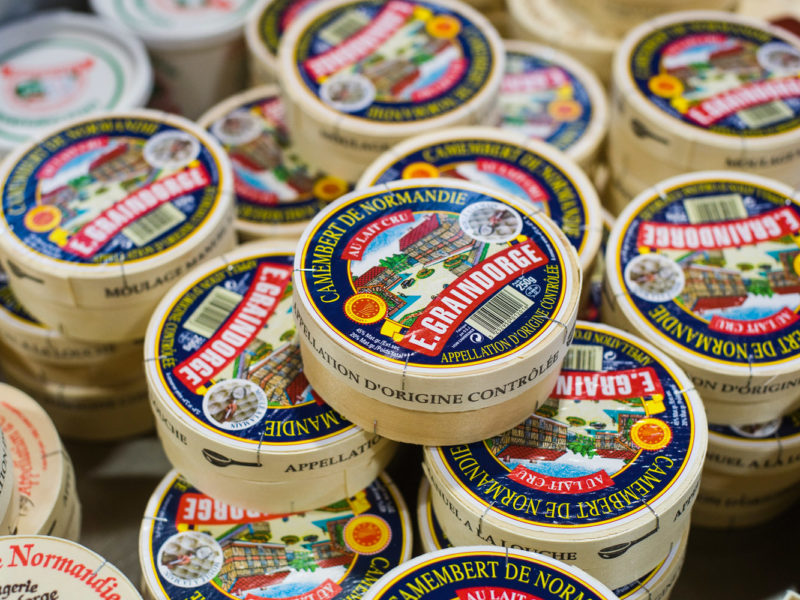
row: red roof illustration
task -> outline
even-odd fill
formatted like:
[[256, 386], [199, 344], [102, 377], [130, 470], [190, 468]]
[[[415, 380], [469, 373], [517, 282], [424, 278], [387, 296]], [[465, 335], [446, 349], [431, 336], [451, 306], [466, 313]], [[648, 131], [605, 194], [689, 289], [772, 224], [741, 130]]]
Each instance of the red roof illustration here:
[[89, 170], [93, 170], [106, 163], [124, 154], [128, 149], [128, 143], [123, 143], [97, 158], [89, 165]]
[[270, 574], [262, 574], [249, 576], [239, 577], [230, 591], [231, 594], [238, 595], [248, 590], [255, 589], [277, 584], [283, 581], [288, 575], [290, 571], [286, 570]]
[[434, 214], [427, 217], [417, 226], [400, 238], [399, 243], [400, 250], [403, 251], [413, 244], [438, 228], [441, 224], [438, 215]]
[[511, 459], [540, 460], [552, 461], [567, 453], [565, 451], [515, 445], [510, 445], [497, 455], [502, 459]]
[[356, 280], [354, 283], [355, 288], [358, 289], [369, 283], [371, 281], [386, 270], [386, 267], [380, 266], [376, 266], [371, 268]]
[[286, 387], [286, 393], [289, 399], [289, 403], [293, 405], [298, 402], [309, 384], [308, 381], [303, 372], [300, 372]]
[[600, 449], [596, 449], [596, 454], [604, 458], [621, 459], [631, 459], [635, 456], [635, 452], [628, 450], [620, 450]]
[[352, 560], [353, 556], [350, 554], [342, 554], [330, 558], [318, 559], [316, 562], [318, 566], [322, 568], [326, 568], [338, 566], [349, 565]]

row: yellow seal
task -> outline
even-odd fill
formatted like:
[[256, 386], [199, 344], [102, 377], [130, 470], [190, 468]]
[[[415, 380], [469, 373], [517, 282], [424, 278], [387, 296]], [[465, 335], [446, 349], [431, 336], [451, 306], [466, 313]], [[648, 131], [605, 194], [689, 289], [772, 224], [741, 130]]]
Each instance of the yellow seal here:
[[446, 39], [451, 39], [457, 36], [461, 29], [461, 25], [457, 19], [448, 15], [438, 15], [429, 20], [426, 24], [426, 30], [428, 34], [435, 38]]
[[344, 310], [347, 317], [353, 321], [362, 324], [372, 324], [377, 322], [384, 318], [388, 312], [388, 308], [385, 300], [376, 294], [366, 293], [361, 293], [351, 296], [345, 303]]
[[370, 514], [353, 517], [346, 525], [343, 533], [345, 542], [350, 549], [359, 554], [368, 555], [380, 553], [388, 546], [392, 537], [390, 526], [382, 517]]
[[677, 78], [666, 73], [662, 73], [651, 78], [648, 83], [650, 91], [657, 96], [665, 98], [674, 98], [678, 96], [684, 91], [684, 87], [681, 81]]
[[50, 205], [40, 205], [32, 208], [27, 212], [24, 218], [24, 224], [29, 231], [40, 233], [52, 230], [60, 224], [61, 220], [61, 212], [57, 207]]
[[654, 418], [646, 418], [635, 423], [631, 429], [630, 433], [632, 441], [638, 446], [644, 450], [658, 450], [662, 449], [668, 445], [672, 439], [672, 432], [670, 428], [664, 421]]
[[583, 109], [578, 101], [571, 99], [558, 99], [551, 102], [548, 106], [548, 114], [557, 121], [562, 122], [571, 122], [577, 120], [583, 114]]
[[402, 172], [402, 179], [425, 178], [433, 178], [438, 177], [440, 173], [437, 167], [427, 162], [413, 162], [405, 167]]
[[329, 176], [324, 176], [314, 184], [313, 191], [315, 196], [324, 202], [330, 202], [337, 199], [348, 191], [348, 185], [344, 180], [337, 177]]

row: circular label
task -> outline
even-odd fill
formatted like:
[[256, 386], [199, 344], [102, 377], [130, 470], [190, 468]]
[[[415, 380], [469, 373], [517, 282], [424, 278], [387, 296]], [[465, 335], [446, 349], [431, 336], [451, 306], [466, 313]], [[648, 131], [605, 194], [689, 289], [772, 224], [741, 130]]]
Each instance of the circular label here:
[[482, 442], [433, 450], [457, 486], [486, 508], [523, 523], [558, 528], [588, 527], [617, 520], [651, 508], [654, 502], [676, 486], [692, 454], [696, 435], [693, 405], [684, 397], [682, 383], [668, 365], [646, 347], [624, 333], [588, 323], [579, 323], [554, 390], [544, 405], [517, 427]]
[[612, 253], [614, 278], [626, 294], [616, 299], [623, 304], [625, 311], [635, 310], [650, 330], [693, 355], [721, 363], [743, 366], [774, 364], [790, 360], [800, 355], [800, 316], [800, 276], [795, 268], [795, 259], [800, 253], [800, 207], [796, 201], [759, 184], [719, 177], [711, 177], [676, 185], [653, 194], [628, 218]]
[[743, 441], [753, 442], [766, 441], [775, 441], [780, 444], [788, 438], [798, 436], [800, 432], [800, 409], [780, 418], [757, 424], [734, 426], [728, 426], [709, 424], [709, 431], [714, 434]]
[[353, 551], [360, 554], [371, 555], [380, 553], [388, 546], [392, 538], [391, 526], [387, 521], [377, 515], [360, 515], [350, 520], [344, 530], [344, 539], [348, 547]]
[[453, 548], [423, 555], [404, 565], [371, 589], [367, 596], [368, 600], [388, 600], [395, 598], [478, 600], [510, 599], [527, 600], [562, 600], [566, 597], [592, 599], [616, 599], [612, 592], [581, 571], [568, 570], [568, 566], [532, 553], [489, 547], [484, 548], [470, 547], [465, 548]]
[[141, 260], [158, 255], [190, 238], [216, 209], [221, 196], [219, 163], [211, 148], [202, 143], [190, 132], [151, 116], [124, 116], [120, 115], [81, 122], [50, 135], [17, 159], [10, 169], [2, 188], [2, 216], [10, 233], [34, 253], [58, 261], [83, 264], [102, 264]]
[[183, 419], [213, 433], [261, 446], [275, 446], [325, 440], [356, 427], [322, 401], [312, 390], [303, 372], [292, 308], [292, 255], [276, 253], [239, 260], [205, 273], [174, 297], [155, 336], [155, 347], [147, 350], [159, 357], [157, 368], [161, 383], [160, 396], [166, 395]]
[[[313, 311], [351, 348], [406, 366], [455, 366], [474, 365], [511, 355], [525, 348], [551, 326], [571, 290], [565, 288], [565, 250], [538, 223], [509, 200], [465, 186], [443, 182], [428, 184], [417, 180], [408, 184], [353, 193], [337, 202], [335, 210], [326, 213], [305, 236], [296, 261], [296, 278]], [[377, 321], [377, 307], [367, 304], [365, 295], [378, 296], [386, 306], [386, 314]], [[353, 297], [367, 318], [354, 319], [345, 310]]]
[[144, 522], [142, 535], [148, 583], [154, 593], [174, 600], [185, 599], [187, 586], [209, 600], [229, 598], [287, 598], [300, 596], [321, 600], [343, 600], [353, 594], [360, 596], [377, 577], [402, 562], [407, 554], [410, 541], [403, 504], [395, 489], [381, 478], [352, 497], [324, 507], [299, 513], [270, 515], [229, 506], [203, 494], [173, 471], [158, 490], [158, 502]]
[[456, 11], [428, 2], [397, 0], [360, 0], [325, 12], [307, 26], [294, 50], [294, 60], [303, 85], [326, 105], [343, 114], [368, 121], [393, 124], [418, 121], [440, 116], [461, 108], [483, 91], [495, 67], [494, 46], [480, 28]]
[[660, 27], [641, 38], [630, 53], [629, 68], [636, 87], [657, 109], [689, 125], [715, 133], [739, 137], [766, 136], [797, 129], [800, 120], [800, 49], [767, 31], [747, 24], [730, 21], [688, 20]]
[[242, 24], [257, 0], [112, 0], [107, 3], [113, 6], [106, 7], [103, 11], [113, 13], [128, 26], [138, 31], [153, 32], [159, 31], [162, 35], [167, 35], [176, 28], [185, 31], [191, 31], [197, 36], [210, 34]]
[[319, 172], [306, 163], [294, 149], [284, 122], [283, 104], [277, 95], [268, 95], [245, 103], [213, 122], [208, 129], [221, 143], [231, 159], [234, 171], [238, 219], [250, 223], [276, 225], [309, 221], [323, 206], [349, 191], [350, 185], [342, 179]]
[[310, 8], [318, 4], [323, 0], [271, 0], [260, 15], [258, 26], [261, 40], [272, 55], [277, 56], [280, 41], [284, 32], [295, 19]]
[[[587, 226], [589, 208], [583, 194], [570, 177], [562, 168], [545, 157], [518, 144], [477, 137], [464, 136], [447, 141], [429, 143], [418, 149], [398, 157], [368, 184], [373, 185], [401, 179], [442, 177], [469, 180], [501, 190], [531, 203], [536, 210], [548, 215], [561, 229], [579, 253], [583, 251], [590, 232]], [[485, 230], [492, 230], [490, 225]]]
[[501, 128], [523, 134], [530, 138], [541, 139], [565, 152], [574, 145], [585, 135], [593, 116], [592, 103], [587, 89], [575, 75], [561, 65], [535, 55], [513, 51], [506, 51], [506, 66], [499, 98], [499, 107], [501, 115]]
[[111, 109], [124, 102], [132, 67], [129, 54], [125, 48], [101, 37], [73, 34], [65, 31], [43, 39], [28, 40], [0, 54], [0, 139], [13, 146], [28, 139], [34, 131], [92, 112]]

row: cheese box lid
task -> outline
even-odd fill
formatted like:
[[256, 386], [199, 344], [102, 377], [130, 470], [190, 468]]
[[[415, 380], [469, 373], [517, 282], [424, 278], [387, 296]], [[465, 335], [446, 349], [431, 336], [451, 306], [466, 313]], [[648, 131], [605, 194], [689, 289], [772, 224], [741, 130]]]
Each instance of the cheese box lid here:
[[[372, 437], [340, 415], [313, 391], [304, 374], [292, 304], [293, 251], [274, 249], [263, 243], [252, 243], [202, 265], [176, 283], [153, 314], [145, 340], [146, 373], [153, 403], [184, 437], [185, 451], [194, 455], [194, 461], [224, 467], [227, 475], [241, 467], [245, 478], [285, 479], [287, 463], [297, 462], [300, 453], [329, 453], [335, 447], [358, 447]], [[270, 477], [256, 473], [270, 471]]]
[[160, 265], [179, 252], [200, 243], [226, 214], [232, 203], [231, 169], [227, 156], [210, 136], [185, 118], [149, 110], [108, 113], [77, 120], [63, 126], [14, 153], [3, 163], [0, 188], [2, 248], [9, 262], [45, 270], [54, 278], [118, 276], [124, 266], [123, 276]]
[[319, 4], [300, 15], [288, 28], [280, 43], [279, 69], [282, 86], [291, 102], [319, 122], [336, 125], [369, 137], [407, 137], [430, 129], [468, 121], [472, 115], [481, 114], [495, 101], [504, 69], [504, 52], [501, 39], [495, 30], [478, 11], [456, 0], [337, 0]]
[[5, 384], [0, 384], [0, 427], [6, 439], [13, 461], [18, 491], [20, 495], [20, 511], [17, 529], [20, 534], [34, 534], [47, 533], [62, 509], [61, 495], [71, 467], [53, 423], [36, 401], [17, 389]]
[[155, 599], [182, 599], [194, 590], [210, 600], [225, 598], [283, 598], [303, 595], [316, 600], [343, 600], [352, 594], [359, 596], [382, 574], [411, 557], [412, 534], [409, 516], [401, 495], [385, 474], [357, 494], [324, 507], [299, 513], [267, 514], [239, 509], [222, 503], [202, 494], [173, 470], [161, 482], [148, 503], [139, 536], [140, 560], [147, 589]]
[[149, 97], [153, 82], [152, 70], [145, 49], [140, 41], [113, 23], [90, 15], [60, 11], [38, 15], [0, 28], [0, 84], [3, 100], [0, 104], [0, 154], [4, 154], [42, 131], [85, 114], [106, 110], [125, 110], [144, 106]]
[[575, 59], [550, 47], [523, 41], [505, 41], [506, 65], [499, 99], [500, 127], [506, 130], [520, 133], [530, 138], [541, 139], [563, 151], [581, 165], [587, 166], [596, 156], [607, 132], [609, 115], [606, 93], [596, 75]]
[[242, 233], [252, 236], [266, 237], [273, 235], [299, 236], [308, 222], [323, 206], [349, 191], [350, 185], [341, 178], [321, 172], [306, 161], [293, 146], [292, 135], [287, 128], [284, 117], [284, 106], [278, 86], [264, 86], [236, 95], [213, 108], [199, 119], [198, 123], [215, 137], [230, 157], [234, 173], [237, 210], [237, 226]]
[[[668, 554], [662, 562], [652, 571], [644, 576], [626, 585], [612, 590], [621, 600], [649, 600], [648, 594], [671, 588], [677, 578], [685, 553], [688, 536], [688, 530], [680, 543], [671, 544]], [[418, 506], [417, 511], [418, 527], [423, 553], [453, 547], [442, 530], [434, 512], [430, 501], [431, 487], [427, 479], [423, 477], [418, 492]]]
[[[684, 500], [684, 491], [697, 484], [707, 445], [707, 426], [701, 401], [691, 382], [675, 363], [655, 347], [623, 331], [599, 324], [579, 322], [557, 382], [549, 400], [526, 420], [505, 433], [479, 443], [425, 449], [425, 460], [432, 475], [473, 512], [524, 531], [538, 539], [556, 540], [577, 534], [585, 539], [593, 531], [597, 540], [612, 535], [612, 531], [630, 531], [636, 519], [652, 521], [654, 515], [665, 515]], [[497, 502], [501, 496], [509, 500]]]
[[245, 33], [248, 46], [257, 59], [264, 63], [271, 69], [277, 69], [277, 59], [280, 42], [284, 33], [290, 24], [304, 12], [320, 3], [323, 0], [263, 0], [250, 16], [245, 25]]
[[[657, 344], [682, 363], [709, 373], [732, 375], [748, 380], [753, 374], [790, 374], [800, 366], [800, 347], [794, 340], [800, 330], [800, 266], [800, 215], [800, 201], [789, 186], [764, 178], [732, 172], [705, 172], [668, 179], [638, 195], [617, 220], [610, 238], [606, 273], [608, 293], [637, 332]], [[776, 382], [762, 393], [780, 392], [791, 387], [789, 382]], [[722, 400], [737, 401], [737, 394], [723, 395]]]
[[669, 14], [644, 23], [628, 33], [615, 56], [613, 68], [616, 94], [637, 113], [654, 123], [663, 135], [677, 137], [713, 147], [739, 150], [744, 154], [753, 149], [795, 144], [800, 137], [800, 37], [762, 21], [724, 12], [689, 11]]
[[179, 50], [202, 46], [210, 46], [241, 36], [243, 27], [249, 13], [256, 4], [256, 0], [216, 0], [210, 1], [180, 0], [90, 0], [91, 7], [96, 13], [117, 21], [132, 31], [150, 47], [167, 50], [172, 49]]
[[50, 598], [79, 598], [87, 600], [100, 599], [141, 600], [141, 595], [121, 571], [104, 558], [87, 548], [69, 540], [46, 536], [19, 535], [0, 538], [0, 562], [3, 566], [4, 583], [15, 584], [18, 591], [26, 598], [48, 593]]
[[397, 180], [427, 177], [463, 179], [496, 188], [523, 201], [549, 217], [558, 225], [578, 252], [582, 269], [586, 272], [596, 256], [601, 238], [602, 218], [599, 198], [590, 180], [575, 162], [551, 146], [537, 140], [529, 140], [526, 136], [488, 127], [462, 127], [445, 129], [431, 134], [424, 134], [404, 141], [387, 151], [366, 168], [357, 186], [363, 188]]
[[363, 600], [388, 600], [392, 598], [409, 597], [425, 600], [458, 598], [464, 600], [515, 598], [523, 600], [563, 600], [567, 591], [572, 591], [573, 597], [614, 600], [618, 597], [599, 581], [577, 568], [535, 553], [494, 546], [466, 546], [446, 549], [424, 554], [405, 563], [385, 574], [363, 595]]
[[[511, 399], [539, 380], [537, 372], [511, 388], [515, 393], [478, 397], [474, 388], [523, 367], [527, 376], [533, 361], [567, 341], [576, 313], [580, 284], [577, 254], [561, 231], [548, 218], [507, 193], [470, 182], [439, 178], [396, 181], [354, 192], [343, 197], [320, 213], [305, 231], [295, 256], [294, 286], [298, 324], [305, 339], [322, 358], [334, 351], [342, 360], [325, 361], [330, 373], [375, 399], [413, 410], [452, 411], [472, 410]], [[453, 394], [452, 378], [457, 377], [462, 391], [442, 404], [427, 394]]]

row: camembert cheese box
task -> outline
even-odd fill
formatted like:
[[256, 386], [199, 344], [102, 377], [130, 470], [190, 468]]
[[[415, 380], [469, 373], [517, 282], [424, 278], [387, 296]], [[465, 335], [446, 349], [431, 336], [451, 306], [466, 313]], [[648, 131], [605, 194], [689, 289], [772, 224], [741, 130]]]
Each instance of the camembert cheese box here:
[[[654, 570], [644, 576], [613, 590], [620, 600], [651, 600], [651, 598], [666, 598], [671, 591], [680, 574], [684, 560], [689, 536], [687, 530], [680, 542], [671, 544], [667, 556]], [[418, 493], [417, 521], [420, 544], [423, 552], [427, 553], [453, 547], [442, 530], [433, 511], [431, 499], [431, 488], [427, 478], [423, 477]], [[559, 558], [551, 555], [550, 558]]]
[[286, 101], [287, 121], [302, 156], [317, 167], [353, 182], [360, 176], [363, 166], [403, 139], [445, 127], [483, 123], [495, 106], [503, 77], [505, 54], [501, 39], [492, 25], [475, 9], [456, 0], [337, 0], [319, 3], [303, 12], [291, 23], [281, 39], [279, 53], [279, 77]]
[[0, 106], [0, 157], [7, 155], [18, 146], [26, 143], [47, 129], [80, 116], [106, 110], [129, 110], [143, 107], [147, 102], [153, 86], [153, 73], [144, 45], [134, 36], [117, 25], [91, 15], [64, 11], [51, 11], [15, 21], [0, 28], [0, 71], [3, 102]]
[[200, 126], [207, 129], [223, 147], [230, 159], [234, 171], [236, 202], [236, 225], [240, 238], [247, 239], [264, 238], [295, 243], [305, 227], [319, 210], [348, 191], [351, 186], [341, 178], [323, 172], [307, 162], [296, 148], [295, 140], [285, 123], [284, 105], [277, 86], [263, 86], [233, 96], [211, 109], [198, 120]]
[[[304, 371], [292, 303], [293, 252], [259, 242], [245, 245], [219, 258], [208, 261], [175, 284], [155, 311], [145, 339], [145, 365], [152, 407], [165, 450], [177, 469], [207, 493], [237, 505], [237, 480], [245, 486], [284, 488], [288, 497], [266, 496], [261, 500], [262, 509], [272, 511], [296, 499], [295, 507], [314, 508], [313, 498], [337, 498], [338, 485], [330, 486], [330, 475], [348, 483], [353, 494], [370, 483], [382, 470], [395, 451], [396, 444], [348, 421], [325, 401], [309, 383]], [[293, 492], [301, 485], [320, 489], [302, 496]], [[253, 500], [241, 495], [238, 505], [253, 506]]]
[[233, 179], [229, 159], [213, 138], [187, 119], [154, 111], [145, 110], [97, 115], [77, 120], [53, 130], [12, 154], [0, 167], [0, 246], [3, 266], [15, 296], [30, 314], [47, 326], [73, 338], [99, 343], [117, 343], [141, 339], [152, 310], [171, 284], [198, 262], [231, 249], [235, 245]]
[[663, 349], [684, 368], [703, 399], [711, 422], [719, 424], [744, 424], [767, 421], [785, 414], [800, 402], [800, 345], [797, 340], [799, 329], [800, 258], [800, 206], [793, 188], [764, 178], [732, 172], [705, 172], [676, 177], [662, 182], [639, 195], [618, 218], [609, 238], [602, 314], [605, 321], [634, 332]]
[[334, 408], [368, 431], [409, 443], [454, 443], [485, 438], [515, 424], [542, 403], [553, 386], [573, 330], [580, 293], [580, 273], [577, 253], [562, 232], [547, 216], [510, 194], [474, 183], [445, 178], [400, 180], [356, 191], [341, 198], [318, 215], [305, 232], [295, 255], [294, 272], [295, 318], [297, 322], [306, 373], [312, 385]]
[[228, 598], [284, 598], [291, 596], [306, 596], [315, 600], [342, 600], [361, 597], [383, 574], [410, 558], [413, 535], [409, 515], [401, 495], [387, 476], [382, 475], [368, 486], [349, 497], [306, 511], [280, 514], [267, 514], [227, 505], [202, 493], [182, 476], [172, 470], [161, 482], [148, 503], [139, 536], [139, 554], [145, 588], [153, 600], [182, 600], [192, 594], [201, 594], [209, 600]]
[[629, 155], [629, 170], [645, 183], [653, 184], [666, 177], [693, 171], [717, 169], [735, 169], [774, 178], [794, 186], [799, 185], [797, 146], [800, 139], [800, 38], [786, 30], [759, 20], [724, 12], [689, 11], [669, 14], [644, 23], [627, 34], [615, 56], [610, 143], [615, 152]]
[[698, 490], [707, 444], [707, 425], [700, 397], [678, 365], [654, 346], [626, 332], [598, 324], [579, 322], [562, 370], [549, 399], [538, 410], [503, 433], [477, 443], [425, 448], [425, 468], [432, 487], [432, 504], [442, 530], [455, 546], [482, 543], [523, 549], [545, 554], [576, 566], [597, 577], [614, 589], [656, 569], [672, 544], [679, 544], [688, 526], [690, 511]]
[[423, 600], [454, 598], [466, 600], [507, 597], [542, 600], [555, 600], [567, 597], [597, 600], [613, 600], [618, 597], [599, 581], [581, 570], [544, 556], [520, 550], [488, 546], [467, 546], [441, 550], [421, 555], [399, 566], [382, 576], [363, 596], [364, 600], [385, 600], [407, 596]]

